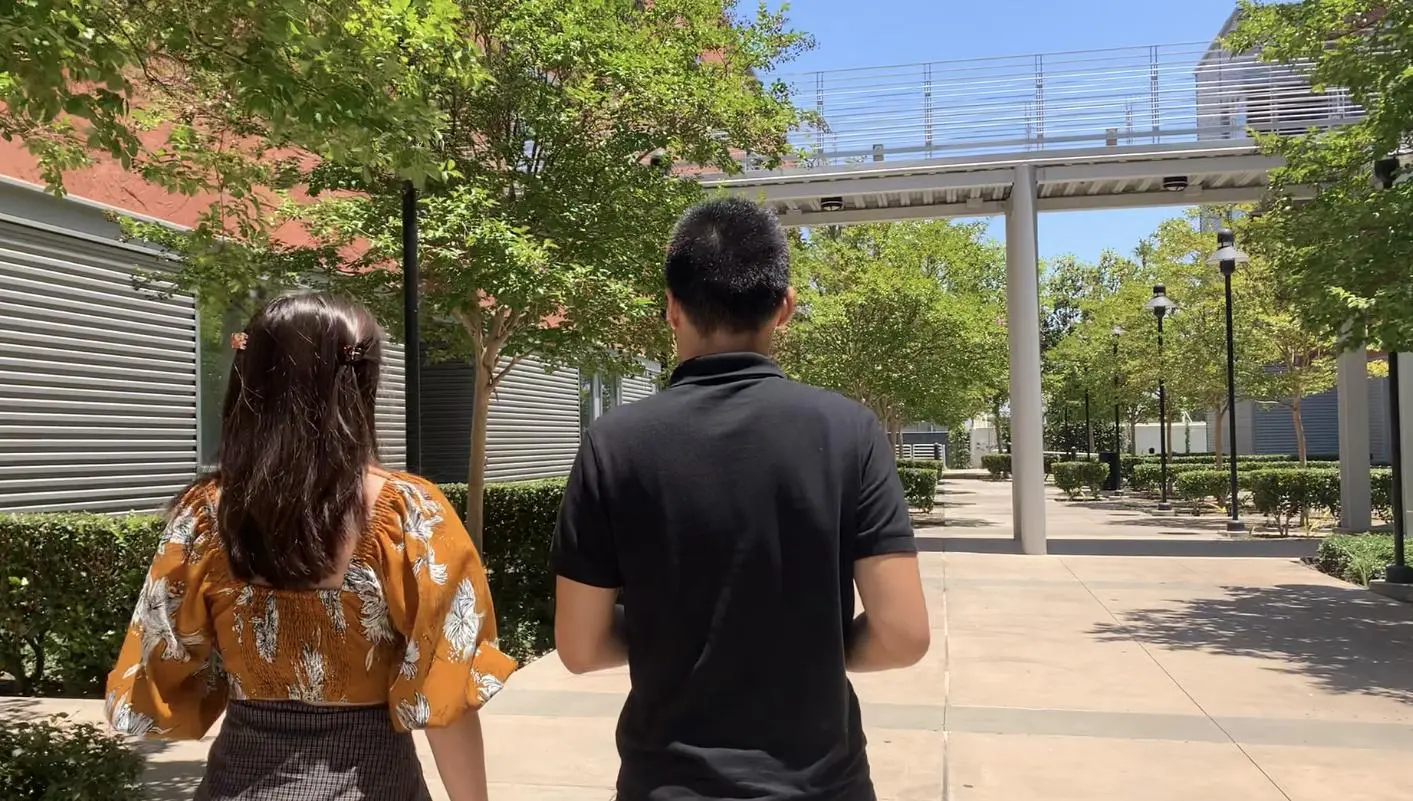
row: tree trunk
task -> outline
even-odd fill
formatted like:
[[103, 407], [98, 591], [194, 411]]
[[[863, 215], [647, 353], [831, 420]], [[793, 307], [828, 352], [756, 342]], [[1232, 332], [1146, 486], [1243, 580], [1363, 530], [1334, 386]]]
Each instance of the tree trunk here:
[[1215, 431], [1211, 432], [1211, 439], [1213, 446], [1217, 468], [1221, 469], [1224, 463], [1223, 442], [1223, 425], [1224, 415], [1222, 406], [1218, 406], [1216, 410], [1215, 419]]
[[478, 553], [483, 553], [484, 523], [484, 495], [486, 464], [486, 424], [488, 420], [491, 397], [494, 389], [492, 368], [487, 366], [484, 358], [477, 360], [468, 470], [466, 504], [464, 519], [467, 530]]
[[1307, 443], [1302, 421], [1301, 404], [1301, 396], [1297, 394], [1292, 398], [1291, 409], [1291, 416], [1296, 438], [1297, 455], [1300, 466], [1305, 466], [1307, 462]]
[[1137, 418], [1131, 416], [1129, 419], [1129, 451], [1130, 455], [1137, 455], [1137, 441], [1136, 434]]

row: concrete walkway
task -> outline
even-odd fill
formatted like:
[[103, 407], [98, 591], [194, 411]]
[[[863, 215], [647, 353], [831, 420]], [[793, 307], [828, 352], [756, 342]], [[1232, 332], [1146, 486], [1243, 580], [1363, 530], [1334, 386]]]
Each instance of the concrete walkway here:
[[[1011, 555], [1009, 484], [958, 480], [947, 485], [946, 526], [919, 529], [924, 579], [934, 626], [933, 649], [920, 665], [906, 671], [857, 677], [879, 797], [893, 801], [971, 801], [1143, 799], [1147, 801], [1214, 799], [1321, 801], [1354, 793], [1362, 799], [1407, 799], [1400, 780], [1413, 762], [1413, 609], [1323, 576], [1297, 561], [1315, 547], [1309, 540], [1225, 540], [1219, 519], [1159, 518], [1126, 501], [1067, 504], [1053, 495], [1048, 506], [1052, 557]], [[522, 670], [485, 714], [492, 801], [609, 799], [617, 765], [612, 732], [627, 684], [625, 671], [571, 677], [552, 655]], [[203, 745], [185, 744], [154, 751], [152, 780], [158, 801], [188, 797], [199, 773]], [[45, 702], [43, 709], [67, 707], [88, 719], [98, 712], [91, 702]]]

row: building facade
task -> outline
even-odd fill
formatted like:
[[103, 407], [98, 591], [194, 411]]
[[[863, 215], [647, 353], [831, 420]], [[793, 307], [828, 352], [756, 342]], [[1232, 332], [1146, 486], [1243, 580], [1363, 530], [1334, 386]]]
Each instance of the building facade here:
[[[25, 171], [6, 166], [7, 149], [0, 146], [0, 511], [76, 511], [117, 512], [158, 509], [215, 458], [222, 398], [230, 363], [229, 336], [244, 320], [207, 318], [193, 297], [134, 286], [135, 271], [158, 275], [170, 263], [158, 251], [122, 240], [113, 215], [127, 214], [179, 225], [195, 217], [192, 209], [126, 175], [118, 175], [133, 192], [132, 202], [119, 205], [72, 195], [57, 199], [35, 184], [4, 175]], [[608, 408], [654, 392], [656, 365], [644, 364], [645, 377], [585, 380], [575, 369], [550, 369], [527, 357], [506, 376], [492, 401], [487, 430], [487, 481], [506, 481], [567, 475], [577, 449], [582, 428]], [[464, 481], [470, 452], [471, 382], [467, 365], [425, 365], [422, 417], [425, 473], [437, 480]], [[405, 466], [405, 373], [402, 348], [388, 340], [376, 415], [382, 461], [393, 469]], [[585, 416], [585, 381], [601, 389], [600, 399]], [[85, 174], [74, 185], [101, 189], [106, 185]], [[109, 197], [125, 193], [120, 185], [104, 189]]]

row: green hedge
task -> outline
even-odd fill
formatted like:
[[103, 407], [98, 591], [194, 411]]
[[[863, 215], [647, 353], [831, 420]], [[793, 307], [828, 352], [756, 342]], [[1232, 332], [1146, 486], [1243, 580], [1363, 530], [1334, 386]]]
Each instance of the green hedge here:
[[[120, 518], [91, 514], [0, 514], [0, 671], [14, 676], [17, 693], [92, 698], [101, 695], [163, 528], [160, 515], [143, 515]], [[521, 660], [541, 655], [552, 646], [553, 576], [549, 557], [553, 531], [564, 489], [563, 478], [539, 481], [487, 485], [485, 496], [485, 562], [496, 610], [502, 649]], [[442, 490], [459, 509], [464, 508], [465, 485], [443, 485]]]
[[1218, 504], [1227, 505], [1230, 492], [1230, 474], [1227, 470], [1207, 469], [1198, 469], [1180, 473], [1173, 484], [1178, 497], [1190, 501], [1200, 501], [1210, 498], [1215, 499]]
[[993, 479], [997, 479], [1010, 476], [1011, 472], [1011, 455], [998, 453], [996, 454], [984, 454], [981, 459], [982, 465], [990, 474]]
[[934, 470], [940, 475], [945, 471], [945, 466], [944, 462], [940, 460], [924, 459], [898, 459], [895, 464], [899, 468]]
[[1340, 491], [1339, 470], [1335, 468], [1308, 468], [1293, 467], [1258, 469], [1248, 473], [1254, 508], [1276, 522], [1279, 533], [1288, 535], [1294, 522], [1303, 524], [1308, 521], [1311, 512], [1320, 509], [1338, 513]]
[[139, 801], [148, 797], [140, 781], [146, 761], [132, 746], [90, 724], [71, 724], [61, 715], [47, 720], [21, 722], [7, 721], [0, 729], [0, 798], [9, 801]]
[[935, 498], [939, 477], [939, 473], [934, 469], [899, 467], [898, 471], [909, 506], [924, 512], [929, 512], [935, 507]]
[[[541, 655], [553, 648], [554, 577], [551, 561], [552, 538], [565, 488], [565, 478], [486, 485], [484, 498], [484, 558], [497, 619], [500, 644], [503, 651], [523, 662]], [[466, 490], [464, 483], [439, 486], [458, 510], [464, 509]]]
[[20, 694], [58, 694], [68, 696], [98, 696], [115, 659], [164, 526], [162, 519], [155, 515], [122, 517], [66, 513], [62, 514], [0, 514], [0, 671], [11, 675]]
[[1108, 475], [1108, 465], [1095, 461], [1084, 460], [1080, 461], [1058, 461], [1053, 464], [1053, 470], [1056, 486], [1063, 491], [1072, 500], [1078, 498], [1082, 490], [1088, 489], [1092, 496], [1098, 497], [1103, 484]]
[[1393, 560], [1393, 538], [1391, 534], [1357, 534], [1353, 535], [1334, 535], [1327, 537], [1320, 543], [1315, 560], [1315, 566], [1325, 573], [1362, 586], [1366, 585], [1372, 580], [1382, 578], [1386, 568]]
[[1371, 505], [1373, 510], [1384, 523], [1392, 523], [1392, 511], [1393, 507], [1392, 492], [1393, 485], [1391, 468], [1372, 468], [1371, 473]]

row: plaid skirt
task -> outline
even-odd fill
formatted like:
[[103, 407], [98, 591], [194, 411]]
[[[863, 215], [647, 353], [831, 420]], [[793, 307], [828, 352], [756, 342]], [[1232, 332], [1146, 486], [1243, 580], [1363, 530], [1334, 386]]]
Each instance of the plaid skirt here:
[[194, 801], [431, 801], [411, 735], [393, 730], [386, 707], [323, 707], [292, 702], [234, 701], [229, 703], [218, 735], [210, 750], [205, 775], [196, 793]]

